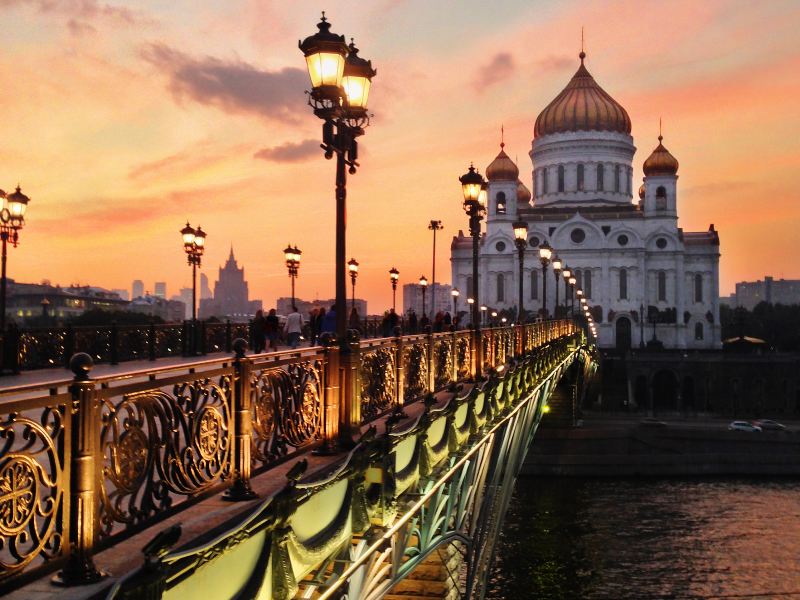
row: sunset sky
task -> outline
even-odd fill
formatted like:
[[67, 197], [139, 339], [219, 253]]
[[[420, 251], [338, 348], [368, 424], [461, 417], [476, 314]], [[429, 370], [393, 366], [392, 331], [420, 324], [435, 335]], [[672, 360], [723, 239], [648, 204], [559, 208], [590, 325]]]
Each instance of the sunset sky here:
[[431, 235], [425, 226], [434, 217], [445, 224], [438, 248], [437, 278], [449, 282], [449, 241], [466, 224], [457, 178], [473, 160], [483, 170], [496, 154], [503, 123], [507, 150], [531, 188], [529, 153], [535, 118], [577, 70], [582, 25], [586, 29], [587, 67], [599, 84], [630, 112], [636, 146], [634, 182], [641, 181], [641, 164], [657, 142], [659, 116], [664, 118], [664, 143], [679, 160], [679, 226], [703, 232], [713, 222], [721, 236], [721, 292], [732, 293], [735, 282], [771, 276], [799, 279], [800, 186], [800, 3], [796, 1], [579, 2], [399, 0], [304, 2], [158, 0], [0, 0], [3, 43], [0, 52], [0, 187], [9, 192], [18, 181], [31, 200], [19, 248], [10, 251], [9, 276], [19, 281], [89, 284], [130, 290], [131, 280], [167, 281], [170, 296], [191, 283], [178, 232], [187, 219], [209, 232], [203, 268], [213, 282], [232, 245], [250, 283], [251, 298], [262, 298], [268, 306], [290, 289], [281, 251], [289, 241], [303, 250], [297, 296], [328, 298], [333, 295], [334, 166], [319, 150], [320, 124], [304, 101], [307, 77], [297, 41], [313, 33], [321, 10], [326, 10], [334, 32], [351, 36], [378, 70], [369, 104], [375, 116], [361, 143], [361, 169], [348, 184], [348, 252], [362, 263], [357, 295], [368, 299], [373, 314], [391, 302], [388, 268], [398, 267], [402, 284], [431, 273]]

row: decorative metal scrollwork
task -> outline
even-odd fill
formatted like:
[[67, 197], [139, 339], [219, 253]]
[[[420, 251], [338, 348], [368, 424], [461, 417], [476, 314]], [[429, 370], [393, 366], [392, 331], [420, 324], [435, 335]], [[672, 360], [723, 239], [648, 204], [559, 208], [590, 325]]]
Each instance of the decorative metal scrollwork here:
[[290, 365], [285, 369], [278, 367], [254, 371], [251, 381], [251, 402], [253, 409], [253, 457], [264, 464], [285, 456], [317, 439], [321, 431], [322, 364], [318, 362], [304, 362]]
[[436, 389], [440, 389], [452, 381], [453, 361], [453, 345], [451, 340], [441, 339], [434, 342], [434, 384]]
[[458, 337], [456, 341], [456, 357], [457, 373], [458, 379], [469, 377], [471, 370], [470, 366], [471, 354], [470, 340], [466, 337]]
[[418, 398], [428, 391], [428, 355], [426, 343], [418, 343], [407, 346], [403, 348], [403, 361], [405, 377], [404, 394], [404, 401], [409, 402]]
[[57, 408], [48, 407], [43, 409], [38, 419], [24, 414], [10, 413], [0, 423], [0, 580], [19, 572], [35, 559], [51, 560], [61, 553], [63, 544], [60, 513], [65, 489], [63, 456], [58, 449], [63, 443], [63, 415]]
[[363, 419], [370, 419], [390, 408], [395, 402], [396, 380], [396, 368], [394, 351], [390, 348], [379, 348], [373, 351], [363, 353], [361, 357], [361, 413]]
[[214, 486], [228, 473], [231, 442], [230, 404], [231, 375], [221, 375], [219, 382], [212, 382], [207, 378], [176, 384], [170, 394], [159, 388], [125, 395], [117, 404], [111, 399], [104, 400], [101, 410], [101, 444], [104, 460], [99, 532], [101, 536], [112, 535], [118, 524], [131, 527], [172, 506], [178, 496], [193, 496]]

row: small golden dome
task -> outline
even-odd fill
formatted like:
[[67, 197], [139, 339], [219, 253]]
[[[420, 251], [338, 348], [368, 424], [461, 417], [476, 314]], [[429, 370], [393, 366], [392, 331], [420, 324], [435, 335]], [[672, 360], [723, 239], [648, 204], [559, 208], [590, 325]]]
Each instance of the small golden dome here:
[[597, 84], [584, 65], [585, 52], [580, 52], [581, 63], [577, 71], [565, 88], [538, 116], [535, 123], [534, 137], [557, 133], [581, 131], [607, 131], [631, 134], [631, 121], [625, 109]]
[[642, 183], [638, 191], [638, 194], [639, 198], [643, 200], [645, 197], [645, 185], [646, 184]]
[[517, 192], [517, 203], [518, 207], [521, 205], [529, 203], [532, 197], [532, 195], [530, 191], [521, 180], [518, 179]]
[[676, 175], [678, 170], [679, 164], [677, 160], [662, 144], [663, 136], [659, 135], [659, 144], [653, 151], [643, 164], [643, 171], [646, 176], [671, 175]]
[[500, 152], [494, 160], [489, 165], [486, 170], [486, 176], [489, 181], [501, 180], [502, 181], [514, 181], [518, 179], [519, 171], [516, 165], [504, 151], [504, 143], [500, 143], [501, 148]]

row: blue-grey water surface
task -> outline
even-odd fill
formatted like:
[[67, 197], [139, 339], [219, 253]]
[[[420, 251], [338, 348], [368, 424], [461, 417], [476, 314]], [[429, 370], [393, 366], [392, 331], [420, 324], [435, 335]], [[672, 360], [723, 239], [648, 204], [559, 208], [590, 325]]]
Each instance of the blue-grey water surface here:
[[492, 600], [529, 599], [674, 599], [757, 598], [800, 599], [800, 483], [795, 479], [627, 479], [519, 479], [498, 546], [488, 598]]

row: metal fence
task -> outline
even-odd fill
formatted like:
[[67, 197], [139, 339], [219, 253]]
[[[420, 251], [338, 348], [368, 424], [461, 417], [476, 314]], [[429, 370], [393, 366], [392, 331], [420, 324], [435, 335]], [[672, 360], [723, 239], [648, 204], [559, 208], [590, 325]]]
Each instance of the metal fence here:
[[[111, 339], [94, 335], [96, 354], [75, 354], [70, 361], [75, 378], [46, 385], [22, 386], [0, 392], [0, 593], [44, 572], [62, 567], [61, 578], [70, 583], [88, 582], [99, 576], [92, 563], [93, 553], [160, 520], [187, 504], [224, 488], [230, 500], [251, 498], [250, 475], [315, 445], [349, 444], [359, 434], [361, 426], [389, 410], [459, 381], [476, 377], [555, 340], [578, 333], [577, 327], [567, 320], [499, 328], [363, 340], [352, 334], [343, 344], [327, 335], [322, 346], [293, 351], [245, 356], [246, 340], [226, 341], [235, 329], [229, 324], [204, 328], [204, 339], [231, 346], [234, 357], [137, 371], [96, 379], [89, 377], [94, 357], [109, 357]], [[115, 332], [116, 342], [131, 339], [131, 346], [117, 346], [117, 356], [138, 356], [144, 349], [132, 343], [146, 334], [151, 349], [160, 344], [170, 348], [181, 342], [181, 328]]]

